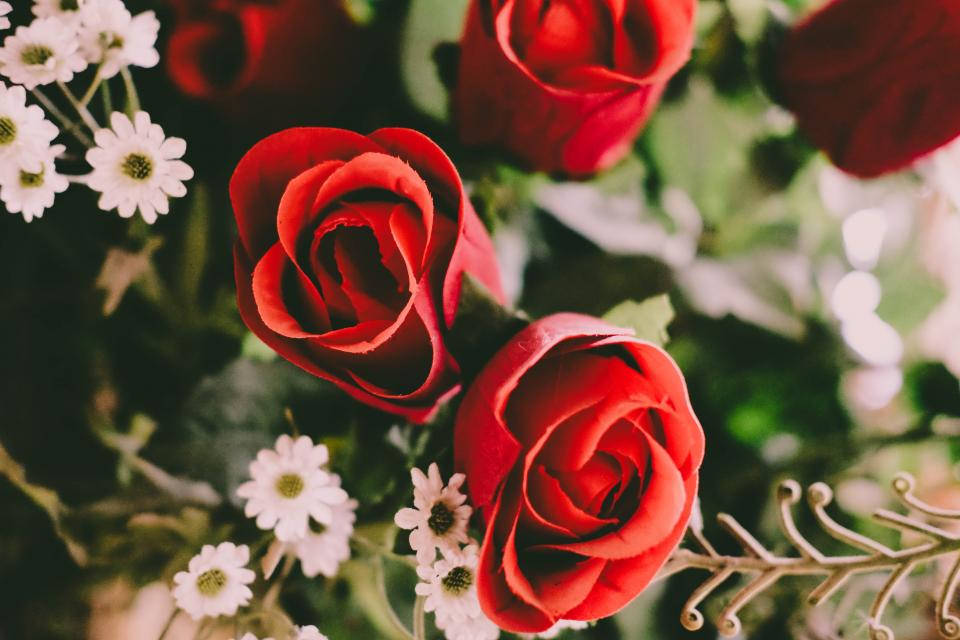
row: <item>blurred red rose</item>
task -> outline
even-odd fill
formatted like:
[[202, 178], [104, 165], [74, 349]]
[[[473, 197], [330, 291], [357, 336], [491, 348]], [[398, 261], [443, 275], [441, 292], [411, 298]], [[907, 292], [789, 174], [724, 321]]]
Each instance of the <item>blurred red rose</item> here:
[[476, 581], [481, 605], [488, 618], [504, 629], [519, 632], [540, 632], [560, 619], [593, 620], [616, 613], [646, 587], [681, 539], [691, 514], [704, 448], [704, 435], [690, 405], [684, 380], [674, 361], [661, 349], [591, 317], [563, 313], [542, 319], [522, 331], [495, 356], [470, 387], [457, 416], [455, 435], [456, 470], [466, 473], [469, 496], [487, 524]]
[[800, 23], [786, 38], [779, 65], [781, 86], [786, 104], [796, 113], [800, 128], [815, 145], [824, 150], [838, 167], [857, 176], [872, 177], [902, 168], [960, 135], [960, 64], [960, 4], [952, 0], [835, 0]]
[[428, 420], [441, 402], [459, 388], [458, 367], [443, 341], [459, 304], [463, 273], [469, 273], [502, 300], [501, 285], [491, 241], [465, 195], [458, 173], [444, 153], [424, 135], [408, 129], [383, 129], [367, 136], [339, 129], [303, 128], [283, 131], [261, 141], [238, 163], [229, 188], [240, 235], [234, 254], [239, 310], [248, 327], [280, 355], [314, 375], [332, 381], [360, 401], [418, 422]]
[[696, 0], [473, 0], [462, 40], [458, 85], [454, 101], [461, 137], [466, 144], [501, 145], [536, 169], [583, 176], [613, 165], [625, 155], [658, 102], [667, 81], [688, 59], [693, 41]]
[[175, 84], [189, 96], [220, 102], [221, 106], [241, 117], [271, 118], [291, 122], [300, 114], [332, 114], [359, 76], [358, 69], [366, 56], [362, 30], [357, 27], [337, 0], [170, 0], [177, 15], [166, 53], [168, 71]]

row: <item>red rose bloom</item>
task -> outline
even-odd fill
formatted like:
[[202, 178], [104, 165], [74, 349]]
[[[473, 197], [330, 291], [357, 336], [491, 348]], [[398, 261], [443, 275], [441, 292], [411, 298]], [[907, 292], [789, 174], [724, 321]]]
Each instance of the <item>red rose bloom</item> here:
[[960, 4], [952, 0], [835, 0], [802, 22], [790, 33], [783, 48], [780, 63], [780, 81], [786, 104], [796, 113], [800, 129], [843, 170], [862, 177], [871, 177], [902, 168], [960, 135], [960, 64]]
[[447, 156], [427, 137], [408, 129], [383, 129], [367, 136], [335, 128], [290, 129], [266, 138], [251, 149], [236, 167], [229, 189], [240, 234], [234, 257], [239, 309], [248, 328], [282, 356], [312, 374], [331, 381], [362, 402], [418, 422], [428, 420], [439, 404], [459, 388], [457, 365], [443, 343], [458, 306], [463, 273], [469, 273], [502, 300], [502, 292], [491, 241], [465, 195], [460, 178]]
[[669, 78], [687, 61], [692, 45], [696, 0], [473, 0], [462, 42], [458, 86], [454, 101], [462, 139], [468, 144], [501, 145], [536, 169], [583, 176], [613, 165], [625, 155], [657, 103]]
[[356, 71], [366, 49], [362, 34], [338, 2], [327, 0], [279, 0], [272, 2], [249, 0], [171, 0], [178, 16], [168, 44], [166, 56], [169, 74], [177, 86], [188, 95], [220, 102], [224, 108], [244, 118], [277, 116], [277, 104], [284, 104], [282, 111], [288, 119], [292, 108], [303, 114], [330, 113], [357, 77]]
[[697, 490], [698, 472], [704, 452], [704, 436], [689, 402], [684, 380], [674, 361], [661, 349], [592, 317], [563, 313], [537, 321], [521, 332], [496, 355], [468, 390], [456, 419], [455, 458], [457, 470], [466, 473], [470, 498], [487, 522], [477, 577], [479, 600], [486, 615], [501, 628], [517, 632], [540, 632], [560, 619], [593, 620], [616, 613], [647, 586], [684, 534]]

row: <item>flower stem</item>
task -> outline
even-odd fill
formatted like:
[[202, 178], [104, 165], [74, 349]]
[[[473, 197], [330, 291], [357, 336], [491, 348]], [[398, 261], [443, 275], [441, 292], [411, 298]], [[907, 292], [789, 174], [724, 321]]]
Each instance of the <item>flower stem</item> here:
[[172, 627], [173, 623], [180, 611], [178, 608], [174, 608], [167, 620], [159, 636], [158, 635], [158, 640], [164, 640], [167, 634]]
[[136, 87], [131, 74], [127, 66], [122, 66], [120, 72], [124, 83], [127, 96], [127, 114], [132, 118], [133, 114], [141, 110], [141, 105]]
[[101, 96], [102, 96], [105, 118], [109, 119], [110, 115], [113, 111], [112, 95], [108, 79], [101, 82]]
[[425, 596], [418, 596], [416, 599], [413, 611], [413, 635], [416, 640], [426, 640], [425, 604], [426, 600]]
[[97, 69], [96, 73], [88, 89], [80, 99], [80, 104], [86, 107], [92, 99], [102, 82], [102, 75], [103, 65], [101, 64]]
[[85, 124], [91, 131], [95, 132], [101, 128], [84, 104], [82, 104], [64, 82], [58, 80], [57, 84], [67, 99], [74, 108]]
[[46, 95], [37, 88], [31, 90], [37, 99], [52, 116], [59, 121], [64, 130], [74, 136], [80, 143], [89, 148], [96, 146], [92, 139], [80, 130], [80, 124], [67, 117]]

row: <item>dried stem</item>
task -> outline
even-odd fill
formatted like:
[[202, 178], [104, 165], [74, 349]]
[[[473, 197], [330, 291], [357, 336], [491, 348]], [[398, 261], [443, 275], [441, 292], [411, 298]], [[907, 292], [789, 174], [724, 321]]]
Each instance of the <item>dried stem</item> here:
[[[881, 621], [894, 591], [917, 567], [952, 555], [953, 565], [937, 601], [937, 625], [941, 636], [947, 640], [960, 640], [960, 618], [949, 611], [960, 583], [960, 536], [913, 517], [881, 509], [874, 513], [874, 519], [884, 526], [921, 536], [928, 540], [900, 550], [894, 550], [838, 524], [824, 510], [833, 500], [832, 490], [823, 483], [815, 483], [807, 490], [807, 502], [819, 525], [832, 537], [862, 552], [854, 555], [826, 556], [804, 537], [797, 527], [793, 515], [793, 507], [801, 500], [802, 492], [799, 484], [791, 480], [781, 484], [777, 491], [780, 525], [785, 536], [798, 552], [799, 556], [779, 556], [772, 553], [730, 515], [718, 514], [717, 521], [743, 548], [744, 554], [740, 556], [719, 555], [699, 530], [690, 532], [700, 552], [685, 548], [678, 549], [661, 572], [660, 578], [688, 569], [704, 569], [712, 575], [694, 591], [681, 610], [681, 624], [690, 631], [701, 628], [705, 620], [698, 606], [728, 579], [736, 574], [752, 576], [750, 581], [738, 591], [720, 613], [716, 626], [722, 636], [732, 637], [740, 633], [741, 625], [738, 614], [752, 600], [785, 576], [821, 575], [826, 577], [807, 597], [811, 605], [819, 605], [842, 588], [850, 577], [866, 573], [889, 572], [888, 579], [875, 597], [867, 622], [871, 640], [894, 640], [894, 632]], [[948, 520], [960, 520], [960, 512], [935, 508], [914, 496], [915, 481], [906, 473], [897, 475], [893, 483], [894, 493], [903, 505], [926, 516]]]

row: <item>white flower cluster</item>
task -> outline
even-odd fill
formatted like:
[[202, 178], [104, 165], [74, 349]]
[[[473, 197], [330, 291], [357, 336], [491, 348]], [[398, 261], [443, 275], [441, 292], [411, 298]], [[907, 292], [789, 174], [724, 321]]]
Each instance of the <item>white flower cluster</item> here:
[[301, 436], [295, 439], [285, 434], [277, 439], [274, 449], [261, 450], [250, 466], [251, 480], [238, 487], [237, 495], [247, 500], [244, 513], [255, 520], [259, 528], [273, 531], [277, 539], [300, 560], [303, 572], [308, 577], [336, 575], [340, 564], [350, 557], [349, 541], [353, 531], [357, 504], [341, 487], [341, 477], [324, 469], [330, 458], [326, 446], [314, 443], [308, 436]]
[[[326, 445], [315, 445], [307, 435], [295, 438], [283, 434], [277, 439], [274, 449], [262, 449], [249, 467], [252, 479], [238, 487], [237, 495], [247, 500], [245, 512], [261, 529], [272, 530], [286, 551], [300, 559], [304, 573], [310, 578], [320, 574], [331, 577], [337, 573], [339, 565], [350, 556], [349, 540], [352, 534], [357, 505], [340, 486], [340, 477], [324, 468], [330, 459]], [[225, 542], [216, 547], [207, 544], [190, 562], [187, 570], [175, 574], [173, 594], [178, 607], [195, 619], [211, 616], [233, 616], [254, 597], [249, 586], [256, 574], [245, 566], [251, 561], [248, 546]], [[296, 628], [296, 640], [328, 640], [314, 625]], [[258, 640], [249, 633], [239, 640]]]
[[434, 613], [436, 626], [444, 632], [447, 640], [493, 640], [499, 637], [501, 630], [482, 613], [476, 591], [476, 575], [478, 560], [478, 547], [467, 531], [472, 511], [460, 489], [465, 480], [464, 474], [454, 474], [445, 485], [437, 464], [432, 463], [425, 474], [418, 468], [410, 470], [414, 489], [414, 508], [403, 508], [395, 515], [395, 522], [399, 528], [410, 530], [409, 542], [416, 555], [418, 564], [417, 573], [421, 581], [416, 587], [416, 593], [425, 599], [425, 611]]
[[[466, 504], [467, 498], [460, 490], [467, 478], [462, 473], [454, 474], [445, 485], [437, 463], [431, 463], [426, 474], [416, 467], [410, 471], [414, 490], [414, 508], [402, 508], [395, 516], [396, 526], [409, 531], [409, 544], [416, 554], [418, 564], [417, 573], [421, 581], [416, 587], [416, 593], [425, 599], [424, 610], [434, 613], [437, 628], [444, 631], [447, 640], [494, 640], [500, 637], [500, 629], [484, 615], [479, 603], [476, 587], [479, 548], [477, 542], [469, 536], [468, 529], [472, 508]], [[563, 630], [586, 629], [587, 623], [561, 620], [548, 630], [529, 637], [542, 638], [556, 638]]]
[[[138, 209], [146, 222], [151, 224], [169, 209], [169, 197], [181, 197], [187, 192], [183, 182], [193, 177], [193, 170], [181, 160], [187, 145], [181, 138], [166, 138], [161, 127], [152, 123], [147, 112], [134, 112], [132, 121], [121, 113], [109, 113], [110, 128], [103, 129], [87, 109], [87, 103], [101, 84], [131, 66], [154, 67], [160, 60], [155, 46], [160, 25], [152, 10], [133, 16], [121, 0], [33, 0], [34, 21], [18, 28], [0, 45], [0, 71], [13, 85], [0, 84], [0, 197], [9, 213], [21, 213], [27, 222], [39, 216], [53, 204], [56, 195], [68, 189], [69, 177], [59, 174], [54, 163], [67, 149], [53, 142], [60, 132], [39, 106], [26, 104], [26, 91], [30, 91], [65, 128], [89, 148], [85, 157], [94, 170], [90, 175], [72, 178], [101, 193], [99, 208], [109, 211], [116, 208], [122, 217], [131, 217]], [[56, 82], [82, 122], [74, 123], [38, 89]], [[79, 100], [66, 85], [90, 65], [97, 65], [90, 88]], [[9, 28], [10, 3], [0, 0], [0, 29]], [[124, 79], [129, 93], [133, 84], [127, 73]], [[95, 145], [83, 131], [84, 127], [94, 134]]]

